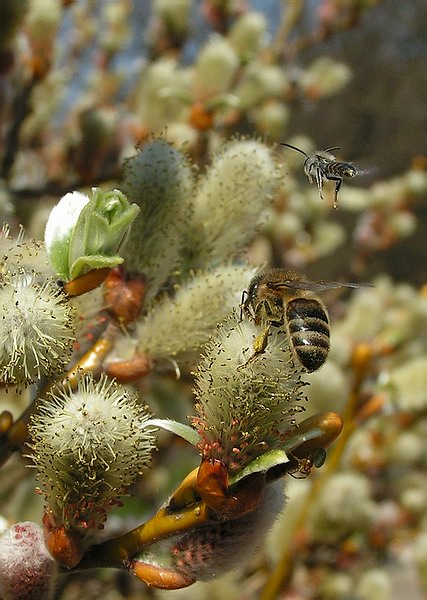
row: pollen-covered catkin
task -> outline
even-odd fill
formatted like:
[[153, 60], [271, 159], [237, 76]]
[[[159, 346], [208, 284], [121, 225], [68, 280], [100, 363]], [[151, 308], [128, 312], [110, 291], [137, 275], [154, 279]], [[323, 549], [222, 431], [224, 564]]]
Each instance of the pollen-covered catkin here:
[[111, 507], [149, 464], [154, 444], [154, 427], [144, 427], [150, 416], [145, 406], [138, 403], [137, 396], [104, 376], [96, 382], [91, 374], [80, 378], [76, 392], [69, 388], [49, 392], [45, 398], [40, 400], [30, 426], [32, 457], [47, 504], [56, 523], [71, 528], [81, 527], [91, 531], [101, 528]]
[[22, 272], [20, 274], [4, 276], [0, 284], [0, 382], [23, 387], [45, 376], [61, 372], [70, 359], [72, 353], [74, 337], [74, 312], [63, 292], [58, 287], [55, 282], [48, 280], [41, 285], [36, 282], [37, 274]]
[[288, 343], [285, 336], [279, 332], [273, 332], [264, 353], [249, 362], [249, 358], [253, 353], [253, 343], [260, 330], [254, 323], [247, 321], [238, 322], [235, 314], [219, 328], [216, 336], [211, 339], [205, 349], [205, 355], [196, 374], [196, 416], [192, 419], [201, 439], [199, 447], [204, 457], [221, 460], [232, 474], [237, 472], [263, 453], [280, 445], [280, 434], [291, 429], [294, 416], [304, 408], [300, 405], [301, 389], [305, 384], [301, 380], [301, 370], [294, 367]]

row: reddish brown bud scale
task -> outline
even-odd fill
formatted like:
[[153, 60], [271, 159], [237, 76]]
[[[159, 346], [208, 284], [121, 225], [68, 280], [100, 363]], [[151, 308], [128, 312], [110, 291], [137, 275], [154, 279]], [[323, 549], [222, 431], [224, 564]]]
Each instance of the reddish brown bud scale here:
[[228, 472], [224, 463], [217, 459], [204, 459], [201, 464], [197, 476], [197, 488], [201, 497], [209, 507], [217, 512], [221, 513], [225, 504], [228, 499], [226, 495], [228, 487]]
[[214, 123], [214, 116], [212, 112], [205, 109], [201, 103], [197, 102], [192, 105], [190, 112], [189, 119], [189, 123], [196, 129], [200, 131], [206, 131], [212, 128]]
[[69, 281], [65, 284], [64, 289], [65, 293], [70, 297], [74, 297], [82, 295], [97, 288], [102, 284], [111, 272], [111, 268], [105, 266], [105, 268], [93, 270], [86, 274]]
[[131, 565], [130, 571], [139, 579], [144, 582], [147, 586], [156, 588], [169, 590], [185, 588], [195, 583], [195, 579], [171, 569], [139, 561], [134, 561]]
[[0, 414], [0, 435], [2, 435], [8, 432], [12, 426], [13, 424], [13, 418], [12, 414], [8, 410], [4, 411]]
[[116, 268], [111, 271], [106, 281], [106, 291], [104, 296], [109, 312], [115, 316], [120, 323], [127, 325], [133, 322], [139, 316], [143, 303], [146, 290], [146, 283], [143, 276], [139, 275], [131, 279], [126, 280], [122, 269]]
[[150, 358], [146, 355], [136, 354], [130, 360], [111, 362], [105, 365], [103, 370], [109, 377], [114, 378], [120, 383], [125, 383], [135, 381], [145, 376], [150, 373], [153, 367], [153, 364]]
[[43, 519], [44, 535], [46, 546], [52, 556], [63, 566], [70, 569], [78, 565], [82, 558], [83, 552], [81, 541], [81, 537], [74, 531], [68, 530], [63, 526], [56, 527], [53, 523], [52, 516], [45, 512]]
[[248, 476], [238, 482], [229, 488], [228, 485], [228, 472], [226, 467], [222, 462], [217, 459], [207, 459], [202, 461], [197, 477], [197, 489], [201, 497], [207, 506], [223, 517], [234, 518], [242, 516], [254, 510], [259, 504], [265, 485], [265, 475], [262, 473], [255, 473]]
[[367, 367], [371, 361], [373, 357], [373, 349], [371, 345], [367, 343], [363, 342], [356, 345], [353, 351], [352, 356], [352, 365], [354, 370], [358, 372], [364, 371]]
[[381, 394], [375, 394], [367, 400], [363, 405], [356, 415], [358, 420], [362, 421], [372, 417], [380, 413], [384, 407], [386, 403], [386, 399], [385, 395]]

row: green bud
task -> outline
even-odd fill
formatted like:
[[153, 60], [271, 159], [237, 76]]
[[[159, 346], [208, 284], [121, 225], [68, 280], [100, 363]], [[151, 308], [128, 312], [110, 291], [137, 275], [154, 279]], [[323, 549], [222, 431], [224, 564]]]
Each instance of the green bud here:
[[45, 231], [45, 242], [49, 260], [54, 270], [64, 281], [68, 281], [84, 274], [92, 270], [108, 267], [112, 268], [123, 262], [123, 258], [117, 254], [125, 239], [131, 224], [139, 212], [139, 207], [135, 204], [130, 205], [126, 198], [118, 189], [105, 193], [97, 188], [92, 188], [93, 195], [91, 199], [79, 192], [67, 193], [54, 208], [50, 214]]

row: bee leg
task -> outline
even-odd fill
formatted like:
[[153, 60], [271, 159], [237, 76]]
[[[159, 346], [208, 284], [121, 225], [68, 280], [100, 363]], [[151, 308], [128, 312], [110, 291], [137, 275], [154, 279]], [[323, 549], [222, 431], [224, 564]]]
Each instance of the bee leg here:
[[264, 352], [267, 345], [269, 333], [270, 331], [270, 325], [267, 325], [263, 330], [261, 334], [255, 339], [253, 347], [254, 348], [254, 352], [256, 355]]
[[270, 333], [270, 325], [267, 325], [263, 330], [256, 338], [254, 342], [253, 347], [254, 352], [245, 363], [236, 367], [239, 369], [243, 368], [254, 361], [258, 356], [264, 352], [267, 346], [269, 333]]
[[247, 302], [245, 302], [245, 296], [248, 296], [248, 292], [245, 290], [243, 290], [241, 298], [241, 302], [239, 306], [240, 310], [240, 315], [239, 322], [242, 322], [243, 318], [243, 314], [244, 314], [250, 318], [250, 313]]
[[331, 181], [335, 181], [336, 182], [335, 189], [334, 204], [334, 208], [338, 208], [338, 193], [342, 183], [342, 178], [340, 177], [328, 175], [326, 178]]
[[323, 175], [321, 169], [316, 169], [316, 181], [320, 198], [322, 200], [324, 200], [322, 191], [323, 185]]

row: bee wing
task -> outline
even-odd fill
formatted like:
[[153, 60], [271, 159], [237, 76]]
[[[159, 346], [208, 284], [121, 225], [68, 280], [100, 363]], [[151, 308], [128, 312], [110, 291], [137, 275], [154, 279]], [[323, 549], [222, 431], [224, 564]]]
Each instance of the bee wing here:
[[344, 288], [353, 288], [374, 287], [370, 284], [364, 283], [354, 283], [330, 281], [292, 281], [291, 280], [282, 282], [269, 284], [273, 290], [279, 290], [283, 288], [297, 290], [304, 290], [318, 292], [331, 289]]
[[352, 163], [352, 165], [356, 170], [356, 174], [359, 176], [367, 176], [376, 175], [378, 172], [378, 167], [376, 166], [370, 166], [356, 165]]

